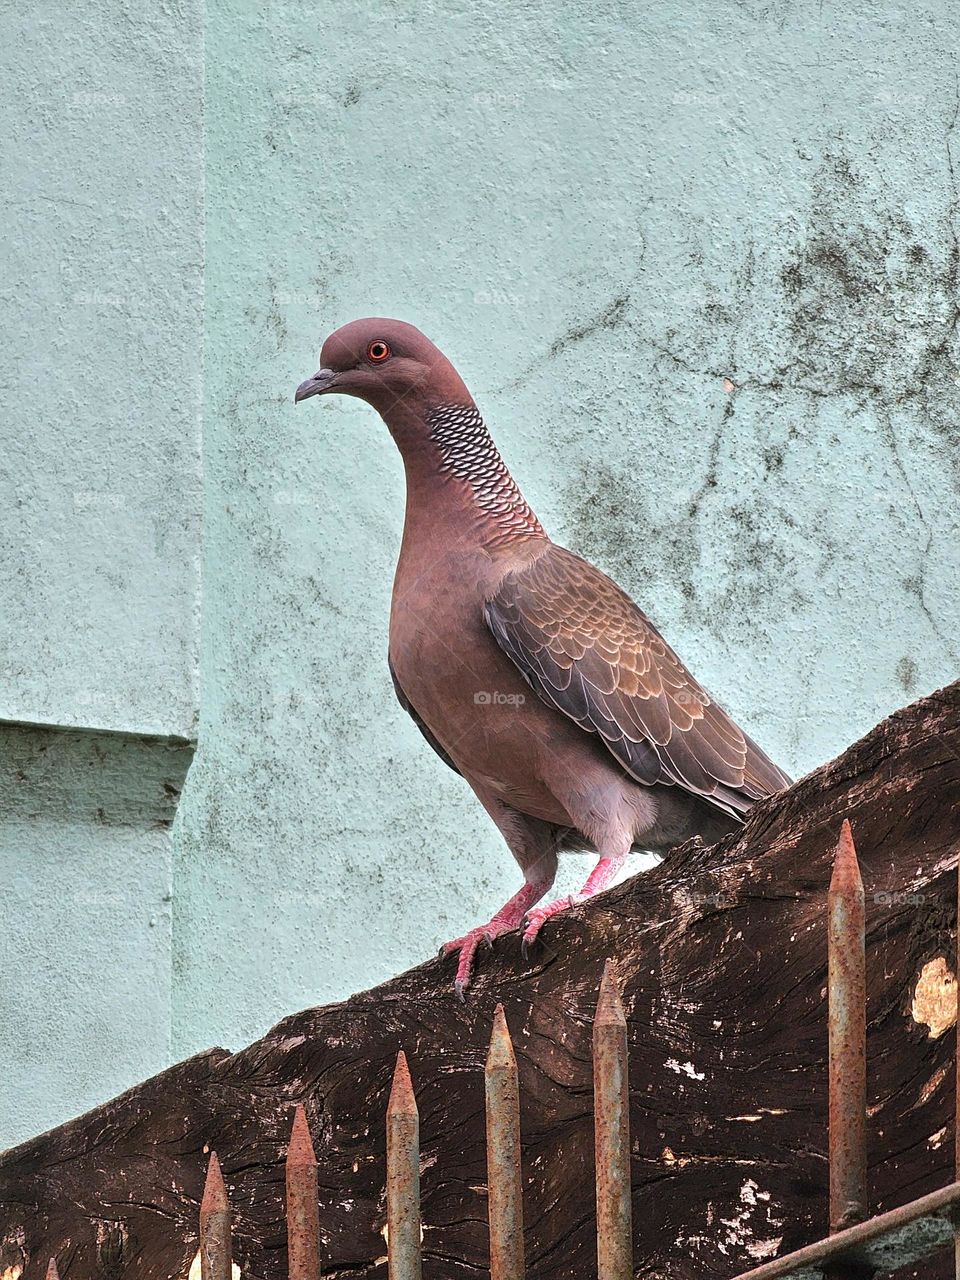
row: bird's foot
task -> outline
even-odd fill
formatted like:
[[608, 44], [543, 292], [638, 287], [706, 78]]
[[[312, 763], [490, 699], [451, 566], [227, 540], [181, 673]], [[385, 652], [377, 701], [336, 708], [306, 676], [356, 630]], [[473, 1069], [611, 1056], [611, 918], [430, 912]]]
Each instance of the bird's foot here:
[[559, 913], [586, 900], [590, 895], [579, 893], [559, 898], [548, 904], [531, 909], [526, 915], [521, 947], [522, 955], [526, 958], [542, 927], [546, 920]]
[[471, 930], [461, 937], [444, 944], [440, 953], [445, 957], [459, 952], [459, 961], [454, 985], [456, 993], [461, 1002], [465, 1004], [465, 993], [471, 979], [476, 952], [481, 943], [491, 948], [495, 939], [504, 933], [511, 931], [517, 925], [495, 918], [485, 924]]

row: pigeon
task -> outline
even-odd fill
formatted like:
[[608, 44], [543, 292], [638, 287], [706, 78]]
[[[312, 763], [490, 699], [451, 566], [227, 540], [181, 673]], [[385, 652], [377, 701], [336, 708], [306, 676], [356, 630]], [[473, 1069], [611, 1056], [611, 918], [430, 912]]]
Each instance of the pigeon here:
[[[489, 921], [444, 945], [443, 953], [458, 955], [454, 988], [461, 1001], [470, 983], [478, 948], [521, 926], [524, 956], [549, 918], [609, 887], [633, 849], [660, 854], [695, 836], [709, 845], [738, 826], [753, 803], [788, 786], [791, 781], [701, 686], [643, 612], [615, 582], [588, 561], [552, 541], [518, 488], [463, 380], [447, 357], [417, 328], [400, 320], [367, 317], [342, 326], [323, 342], [319, 370], [296, 389], [295, 402], [333, 393], [359, 397], [379, 413], [401, 452], [406, 478], [405, 518], [392, 595], [388, 663], [398, 699], [436, 754], [464, 778], [500, 832], [523, 872], [524, 884]], [[571, 849], [596, 854], [597, 864], [579, 892], [538, 906], [553, 885], [560, 853]]]

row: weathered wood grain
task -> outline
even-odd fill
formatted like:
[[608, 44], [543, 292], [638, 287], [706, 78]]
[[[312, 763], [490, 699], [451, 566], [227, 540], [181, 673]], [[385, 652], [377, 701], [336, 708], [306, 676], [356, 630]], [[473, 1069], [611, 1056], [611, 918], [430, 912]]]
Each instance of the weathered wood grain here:
[[[952, 985], [960, 789], [960, 684], [900, 711], [835, 760], [753, 811], [742, 834], [710, 849], [685, 845], [661, 864], [548, 927], [530, 963], [520, 960], [518, 935], [502, 938], [481, 965], [466, 1008], [453, 998], [451, 962], [433, 961], [342, 1004], [295, 1014], [241, 1053], [212, 1050], [0, 1158], [0, 1277], [40, 1280], [54, 1254], [63, 1279], [186, 1277], [197, 1248], [197, 1216], [209, 1148], [218, 1152], [234, 1210], [235, 1257], [245, 1277], [279, 1280], [285, 1275], [284, 1150], [297, 1100], [306, 1105], [319, 1163], [323, 1276], [351, 1280], [384, 1275], [384, 1116], [397, 1050], [408, 1053], [421, 1116], [425, 1275], [430, 1280], [478, 1280], [487, 1266], [483, 1066], [495, 1003], [502, 1000], [512, 1032], [520, 1073], [528, 1273], [539, 1280], [595, 1275], [591, 1026], [604, 960], [616, 956], [630, 1025], [635, 1275], [673, 1280], [720, 1278], [814, 1239], [827, 1228], [825, 902], [833, 849], [842, 817], [849, 817], [861, 859], [868, 913], [870, 1208], [884, 1210], [952, 1180], [954, 1081]], [[943, 1017], [934, 1037], [917, 1016], [938, 1006]], [[950, 1275], [951, 1257], [923, 1272], [923, 1280]]]

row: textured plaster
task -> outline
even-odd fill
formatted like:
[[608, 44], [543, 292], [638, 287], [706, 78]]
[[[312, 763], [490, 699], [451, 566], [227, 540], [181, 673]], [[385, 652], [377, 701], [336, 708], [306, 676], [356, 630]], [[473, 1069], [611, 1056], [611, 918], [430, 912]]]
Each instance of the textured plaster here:
[[597, 560], [637, 596], [705, 682], [780, 761], [797, 773], [830, 756], [893, 708], [957, 674], [956, 184], [957, 89], [947, 17], [939, 7], [754, 5], [366, 6], [277, 2], [261, 6], [209, 3], [205, 634], [201, 748], [178, 819], [175, 1050], [246, 1040], [282, 1013], [386, 978], [493, 909], [517, 884], [517, 871], [465, 786], [432, 755], [394, 701], [384, 660], [389, 591], [402, 514], [402, 472], [392, 444], [371, 410], [348, 400], [291, 404], [326, 332], [354, 315], [393, 314], [420, 324], [452, 357], [467, 379], [531, 502], [555, 536]]
[[0, 1020], [0, 1149], [89, 1108], [168, 1064], [170, 1057], [172, 851], [169, 830], [193, 750], [185, 742], [22, 726], [0, 725], [0, 882], [3, 886], [3, 927], [0, 931], [0, 971], [3, 975], [3, 1016]]
[[[202, 296], [202, 28], [199, 0], [140, 5], [114, 0], [67, 4], [4, 4], [0, 25], [4, 143], [0, 160], [0, 304], [4, 353], [0, 400], [0, 718], [49, 727], [0, 726], [0, 1054], [0, 1144], [26, 1137], [101, 1101], [170, 1062], [172, 848], [169, 825], [190, 755], [187, 747], [152, 745], [137, 734], [190, 736], [196, 730], [199, 667], [200, 407]], [[58, 731], [56, 724], [118, 731], [118, 736]]]
[[199, 467], [202, 288], [202, 36], [198, 1], [132, 7], [122, 0], [98, 0], [80, 6], [6, 4], [1, 22], [4, 72], [0, 80], [5, 134], [0, 173], [3, 237], [0, 305], [4, 334], [3, 412], [0, 422], [0, 499], [4, 511], [0, 573], [0, 718], [182, 735], [196, 732], [200, 479]]

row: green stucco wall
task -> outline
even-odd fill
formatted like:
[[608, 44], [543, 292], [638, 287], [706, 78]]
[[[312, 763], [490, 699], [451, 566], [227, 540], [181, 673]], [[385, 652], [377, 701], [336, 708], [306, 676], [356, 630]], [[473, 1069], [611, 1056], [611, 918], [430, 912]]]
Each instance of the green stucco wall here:
[[121, 0], [63, 3], [0, 5], [0, 88], [4, 134], [0, 157], [0, 301], [4, 351], [0, 391], [0, 759], [0, 1146], [29, 1136], [136, 1082], [171, 1061], [172, 847], [170, 826], [191, 754], [199, 706], [200, 432], [203, 283], [202, 11], [199, 3], [129, 5]]
[[[402, 511], [402, 468], [373, 412], [348, 399], [292, 406], [293, 387], [314, 368], [322, 336], [360, 314], [393, 314], [420, 324], [458, 363], [537, 512], [556, 538], [589, 555], [633, 592], [700, 676], [783, 765], [799, 773], [832, 755], [889, 711], [957, 675], [958, 392], [955, 24], [943, 7], [750, 5], [377, 5], [208, 2], [206, 18], [206, 214], [203, 426], [204, 524], [199, 746], [174, 826], [169, 1043], [173, 1058], [214, 1042], [238, 1046], [293, 1008], [342, 996], [417, 960], [496, 906], [518, 883], [508, 855], [463, 784], [430, 753], [393, 699], [385, 663], [387, 608]], [[116, 412], [91, 393], [82, 404], [83, 434], [134, 483], [169, 419], [170, 393]], [[129, 612], [109, 630], [114, 649], [135, 648], [185, 587], [184, 548], [160, 538], [154, 589], [131, 571]], [[121, 698], [115, 728], [181, 731], [187, 715], [149, 718], [158, 706], [190, 704], [191, 676], [147, 664], [148, 676]], [[149, 124], [155, 143], [199, 158], [199, 88], [191, 81]], [[16, 295], [11, 304], [24, 339], [39, 332], [32, 379], [7, 393], [17, 414], [50, 392], [49, 322]], [[196, 226], [199, 185], [169, 165], [152, 190], [182, 228]], [[61, 591], [51, 661], [83, 669], [85, 649]], [[126, 224], [130, 237], [107, 255], [118, 271], [160, 252], [150, 225]], [[165, 316], [162, 347], [199, 360], [195, 311]], [[131, 312], [105, 347], [86, 355], [106, 389], [121, 376], [114, 348], [143, 322]], [[168, 518], [197, 477], [192, 465], [164, 473], [160, 504]], [[35, 511], [32, 537], [61, 575], [63, 553], [51, 518]], [[85, 335], [78, 320], [58, 348], [79, 363]], [[195, 67], [196, 31], [182, 14], [183, 66]], [[112, 163], [135, 178], [139, 151], [131, 138]], [[12, 628], [29, 656], [31, 613], [22, 605]], [[64, 124], [24, 123], [54, 147]], [[110, 570], [116, 553], [105, 529], [95, 565]], [[93, 146], [73, 164], [78, 190], [93, 164]], [[64, 393], [44, 402], [48, 422], [63, 420]], [[49, 711], [19, 718], [64, 720], [53, 687]], [[179, 442], [195, 431], [184, 391]], [[44, 469], [65, 485], [69, 453]], [[122, 420], [129, 448], [118, 452], [109, 430]], [[104, 23], [122, 24], [125, 8], [101, 6]], [[196, 248], [183, 249], [177, 270], [193, 271]], [[37, 216], [38, 253], [50, 226]]]
[[199, 4], [131, 6], [116, 0], [85, 5], [6, 4], [2, 13], [4, 143], [0, 181], [4, 228], [0, 299], [4, 336], [3, 410], [0, 431], [4, 558], [0, 564], [0, 716], [42, 723], [185, 735], [196, 732], [199, 535], [202, 276], [202, 29]]
[[193, 751], [183, 742], [126, 735], [0, 725], [0, 812], [0, 865], [3, 875], [3, 929], [0, 935], [0, 970], [3, 974], [3, 1070], [0, 1074], [0, 1134], [4, 1144], [32, 1135], [155, 1072], [171, 1060], [172, 819]]

